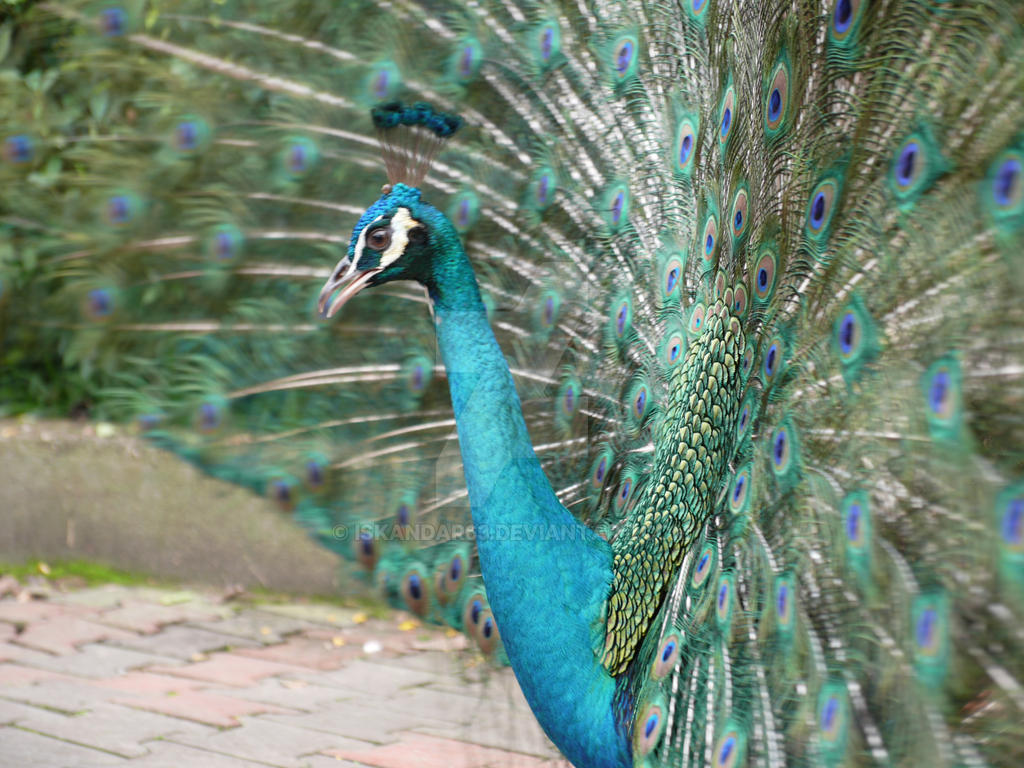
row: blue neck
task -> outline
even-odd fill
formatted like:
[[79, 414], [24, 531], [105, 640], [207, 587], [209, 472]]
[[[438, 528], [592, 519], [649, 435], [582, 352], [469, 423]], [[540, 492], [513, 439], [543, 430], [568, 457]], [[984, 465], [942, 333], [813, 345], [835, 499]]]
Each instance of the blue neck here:
[[605, 541], [574, 519], [556, 498], [534, 452], [508, 366], [490, 328], [472, 269], [458, 241], [453, 237], [443, 258], [436, 259], [428, 289], [434, 302], [438, 341], [448, 376], [483, 577], [502, 640], [522, 690], [544, 731], [575, 765], [598, 768], [630, 766], [628, 738], [613, 714], [615, 682], [599, 661], [604, 639], [602, 610], [612, 576], [610, 548]]

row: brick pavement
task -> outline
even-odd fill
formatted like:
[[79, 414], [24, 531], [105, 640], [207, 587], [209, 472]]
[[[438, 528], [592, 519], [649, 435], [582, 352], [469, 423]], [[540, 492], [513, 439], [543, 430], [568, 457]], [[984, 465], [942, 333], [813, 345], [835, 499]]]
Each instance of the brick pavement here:
[[0, 767], [75, 768], [122, 766], [126, 768], [242, 768], [249, 766], [292, 768], [443, 768], [562, 768], [566, 765], [536, 725], [509, 670], [495, 670], [465, 648], [464, 638], [418, 624], [402, 613], [378, 620], [338, 606], [310, 603], [281, 605], [223, 602], [211, 593], [111, 585], [63, 592], [55, 589], [0, 598]]

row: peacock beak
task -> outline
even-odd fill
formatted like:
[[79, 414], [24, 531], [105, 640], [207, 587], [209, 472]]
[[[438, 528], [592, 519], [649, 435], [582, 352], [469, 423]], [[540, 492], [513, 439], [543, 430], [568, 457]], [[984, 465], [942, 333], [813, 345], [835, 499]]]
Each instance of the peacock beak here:
[[[349, 300], [366, 287], [369, 282], [373, 277], [381, 272], [384, 268], [377, 268], [359, 271], [346, 259], [340, 263], [325, 284], [320, 293], [318, 303], [318, 311], [323, 318], [330, 318], [338, 312]], [[343, 290], [331, 301], [331, 297], [339, 288]]]

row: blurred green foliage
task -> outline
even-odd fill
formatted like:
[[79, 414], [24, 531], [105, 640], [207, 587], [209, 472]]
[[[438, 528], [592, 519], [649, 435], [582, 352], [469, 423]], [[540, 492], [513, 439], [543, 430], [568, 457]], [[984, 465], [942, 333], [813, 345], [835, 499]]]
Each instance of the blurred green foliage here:
[[[62, 175], [67, 170], [59, 152], [33, 164], [28, 173], [10, 163], [0, 162], [0, 417], [32, 412], [60, 416], [88, 414], [99, 390], [110, 383], [89, 364], [66, 354], [70, 335], [50, 315], [54, 279], [59, 273], [59, 262], [51, 256], [52, 246], [61, 240]], [[89, 105], [76, 91], [80, 79], [71, 68], [62, 66], [60, 51], [72, 27], [50, 18], [40, 24], [31, 12], [37, 0], [1, 0], [0, 5], [0, 112], [3, 122], [0, 141], [19, 134], [30, 134], [35, 142], [59, 150], [70, 136], [87, 129]], [[19, 203], [30, 197], [39, 200], [35, 219], [10, 213], [19, 208], [6, 202], [16, 197]]]

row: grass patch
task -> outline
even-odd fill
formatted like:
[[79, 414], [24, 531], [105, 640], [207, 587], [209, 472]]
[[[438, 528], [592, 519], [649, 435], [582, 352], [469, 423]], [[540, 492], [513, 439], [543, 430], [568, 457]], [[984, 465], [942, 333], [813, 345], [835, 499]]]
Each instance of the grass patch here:
[[110, 567], [104, 564], [83, 560], [58, 561], [52, 562], [37, 560], [30, 560], [22, 564], [0, 563], [0, 573], [10, 575], [21, 581], [31, 576], [41, 576], [51, 580], [73, 580], [84, 582], [88, 587], [103, 584], [116, 584], [129, 586], [153, 584], [158, 583], [152, 578], [142, 574], [132, 573]]
[[[41, 577], [54, 582], [63, 582], [66, 586], [81, 587], [114, 584], [126, 586], [182, 587], [182, 583], [169, 579], [158, 579], [148, 575], [120, 570], [101, 563], [86, 560], [46, 561], [36, 559], [17, 564], [0, 562], [0, 575], [9, 575], [24, 583], [31, 577]], [[275, 604], [327, 604], [364, 612], [374, 618], [388, 618], [394, 611], [382, 597], [372, 592], [361, 596], [347, 596], [327, 594], [307, 595], [296, 595], [254, 587], [249, 588], [232, 598], [242, 605]]]

